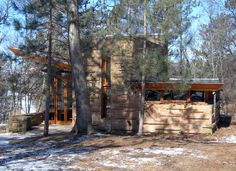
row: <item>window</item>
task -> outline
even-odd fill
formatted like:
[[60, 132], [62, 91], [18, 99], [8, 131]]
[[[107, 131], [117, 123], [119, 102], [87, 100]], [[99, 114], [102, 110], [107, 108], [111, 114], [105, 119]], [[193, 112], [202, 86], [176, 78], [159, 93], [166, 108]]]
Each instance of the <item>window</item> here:
[[102, 89], [101, 106], [101, 118], [105, 118], [107, 115], [107, 107], [109, 102], [109, 98], [108, 95], [109, 97], [110, 84], [111, 80], [110, 82], [110, 60], [109, 58], [107, 59], [102, 58]]
[[145, 92], [145, 100], [148, 101], [160, 101], [160, 92], [159, 91], [147, 90]]
[[204, 92], [202, 91], [192, 91], [191, 94], [191, 101], [194, 102], [203, 102], [204, 100]]
[[176, 91], [172, 90], [170, 91], [164, 91], [163, 99], [166, 100], [187, 100], [189, 96], [189, 93], [186, 91]]

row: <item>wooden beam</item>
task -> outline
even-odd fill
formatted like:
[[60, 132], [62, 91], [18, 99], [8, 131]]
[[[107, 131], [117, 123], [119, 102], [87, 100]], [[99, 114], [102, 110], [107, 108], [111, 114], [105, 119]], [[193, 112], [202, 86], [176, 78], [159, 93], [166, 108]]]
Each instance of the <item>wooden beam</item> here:
[[[186, 84], [186, 91], [218, 91], [222, 89], [224, 84], [222, 83], [192, 83], [190, 84]], [[145, 88], [148, 90], [163, 90], [161, 91], [170, 90], [182, 90], [183, 84], [179, 83], [167, 82], [159, 82], [157, 83], [145, 83]], [[134, 88], [141, 89], [141, 83], [134, 83], [131, 85], [133, 89]]]
[[68, 85], [65, 81], [64, 88], [64, 120], [65, 122], [68, 121]]
[[[38, 55], [31, 55], [19, 49], [15, 48], [9, 48], [15, 55], [20, 56], [24, 59], [28, 61], [37, 63], [41, 64], [46, 65], [49, 63], [48, 60]], [[71, 70], [71, 66], [69, 64], [53, 61], [52, 63], [52, 67], [54, 67], [60, 70], [66, 71], [70, 72]]]
[[54, 79], [54, 123], [56, 124], [57, 123], [58, 111], [58, 80], [55, 76]]
[[66, 83], [72, 83], [72, 79], [71, 75], [64, 76], [56, 75], [55, 76], [56, 78], [61, 80], [65, 82]]

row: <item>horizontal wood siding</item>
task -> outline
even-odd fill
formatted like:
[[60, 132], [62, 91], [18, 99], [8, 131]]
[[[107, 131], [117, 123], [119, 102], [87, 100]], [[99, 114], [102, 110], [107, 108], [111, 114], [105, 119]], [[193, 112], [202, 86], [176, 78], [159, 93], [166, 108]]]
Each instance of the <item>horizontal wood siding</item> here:
[[[138, 124], [139, 105], [140, 101], [139, 94], [136, 94], [129, 90], [130, 86], [125, 83], [130, 80], [129, 76], [124, 70], [123, 66], [128, 64], [124, 64], [124, 61], [129, 61], [129, 59], [133, 58], [135, 54], [142, 53], [143, 39], [132, 40], [128, 38], [123, 39], [108, 39], [105, 41], [91, 41], [92, 45], [91, 52], [86, 53], [87, 64], [86, 62], [87, 70], [87, 75], [88, 85], [90, 89], [90, 102], [92, 114], [93, 125], [97, 126], [97, 128], [106, 130], [112, 132], [136, 132]], [[110, 85], [107, 85], [106, 90], [106, 95], [107, 99], [106, 104], [106, 115], [102, 118], [101, 116], [104, 106], [101, 106], [102, 99], [103, 95], [102, 86], [104, 80], [102, 80], [104, 71], [102, 69], [103, 65], [102, 59], [108, 61], [109, 61], [109, 71]], [[158, 47], [162, 47], [154, 43], [153, 46]]]
[[[121, 96], [111, 95], [110, 104], [108, 112], [108, 115], [110, 119], [111, 123], [111, 131], [114, 132], [136, 132], [137, 130], [137, 124], [139, 108], [139, 99], [138, 95], [130, 93], [128, 95], [125, 90], [113, 90], [113, 92], [115, 92]], [[121, 95], [122, 93], [123, 91], [123, 95]]]
[[212, 133], [212, 114], [213, 110], [212, 105], [200, 103], [193, 103], [195, 104], [189, 103], [166, 103], [168, 104], [163, 103], [147, 102], [146, 105], [146, 109], [144, 119], [144, 132], [147, 133], [171, 132], [184, 133]]
[[97, 49], [93, 49], [92, 48], [91, 53], [87, 54], [86, 59], [86, 65], [87, 77], [86, 77], [89, 90], [90, 100], [90, 105], [92, 117], [92, 123], [95, 127], [96, 126], [101, 123], [101, 74], [102, 70], [101, 69], [101, 51]]
[[110, 120], [111, 128], [111, 132], [137, 132], [139, 105], [139, 97], [137, 94], [133, 94], [132, 92], [127, 90], [129, 85], [125, 85], [125, 80], [129, 79], [127, 75], [124, 70], [123, 65], [125, 65], [123, 62], [124, 57], [126, 60], [133, 56], [133, 51], [134, 41], [126, 39], [126, 40], [119, 41], [114, 44], [114, 48], [116, 48], [116, 52], [113, 53], [111, 59], [111, 85], [109, 106], [108, 115]]

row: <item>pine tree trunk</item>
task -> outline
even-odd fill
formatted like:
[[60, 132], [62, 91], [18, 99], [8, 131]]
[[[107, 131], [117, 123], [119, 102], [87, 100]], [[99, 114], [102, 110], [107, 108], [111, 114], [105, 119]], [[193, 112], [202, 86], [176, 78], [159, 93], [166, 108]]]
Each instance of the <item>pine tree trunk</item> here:
[[75, 96], [76, 102], [76, 120], [74, 128], [76, 134], [85, 134], [89, 133], [91, 126], [91, 115], [90, 108], [89, 97], [86, 79], [85, 69], [84, 64], [84, 60], [81, 54], [80, 47], [80, 40], [78, 20], [77, 0], [67, 0], [67, 2], [69, 9], [69, 33], [70, 51], [70, 55], [72, 70], [72, 75], [73, 79]]
[[184, 61], [183, 54], [184, 49], [183, 40], [183, 24], [182, 9], [182, 2], [180, 2], [180, 11], [179, 18], [180, 16], [179, 27], [179, 34], [180, 38], [179, 36], [180, 40], [179, 45], [180, 45], [179, 50], [180, 64], [179, 69], [180, 67], [180, 75], [181, 77], [185, 77]]
[[44, 136], [48, 136], [49, 132], [49, 115], [51, 98], [51, 94], [50, 89], [52, 77], [52, 70], [51, 66], [52, 60], [52, 5], [50, 0], [50, 25], [48, 37], [49, 41], [48, 53], [48, 57], [47, 74], [48, 75], [47, 82], [46, 99], [46, 107], [44, 117]]
[[[145, 104], [145, 69], [142, 69], [141, 82], [141, 98], [140, 107], [139, 120], [138, 134], [139, 136], [143, 134], [143, 126], [144, 120]], [[145, 60], [146, 52], [146, 43], [147, 27], [147, 2], [148, 1], [144, 0], [144, 34], [143, 51], [143, 61]], [[145, 65], [144, 63], [143, 65]]]

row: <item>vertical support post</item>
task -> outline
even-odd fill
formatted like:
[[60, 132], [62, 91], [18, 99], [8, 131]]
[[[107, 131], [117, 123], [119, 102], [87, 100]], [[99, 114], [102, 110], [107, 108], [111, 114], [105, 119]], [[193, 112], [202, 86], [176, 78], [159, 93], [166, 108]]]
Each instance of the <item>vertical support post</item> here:
[[106, 117], [107, 109], [107, 85], [108, 87], [107, 82], [107, 59], [102, 59], [102, 92], [101, 107], [101, 118], [105, 118]]
[[58, 123], [57, 122], [58, 112], [58, 80], [55, 76], [54, 79], [54, 124]]
[[188, 91], [188, 93], [187, 102], [191, 102], [191, 91]]
[[68, 120], [68, 88], [67, 84], [68, 86], [67, 82], [65, 82], [64, 89], [64, 122], [67, 122]]
[[161, 90], [160, 93], [160, 102], [163, 102], [164, 100], [164, 91]]
[[215, 119], [216, 113], [216, 92], [212, 92], [213, 96], [213, 107], [214, 117]]
[[208, 92], [206, 91], [204, 91], [204, 102], [208, 102]]

